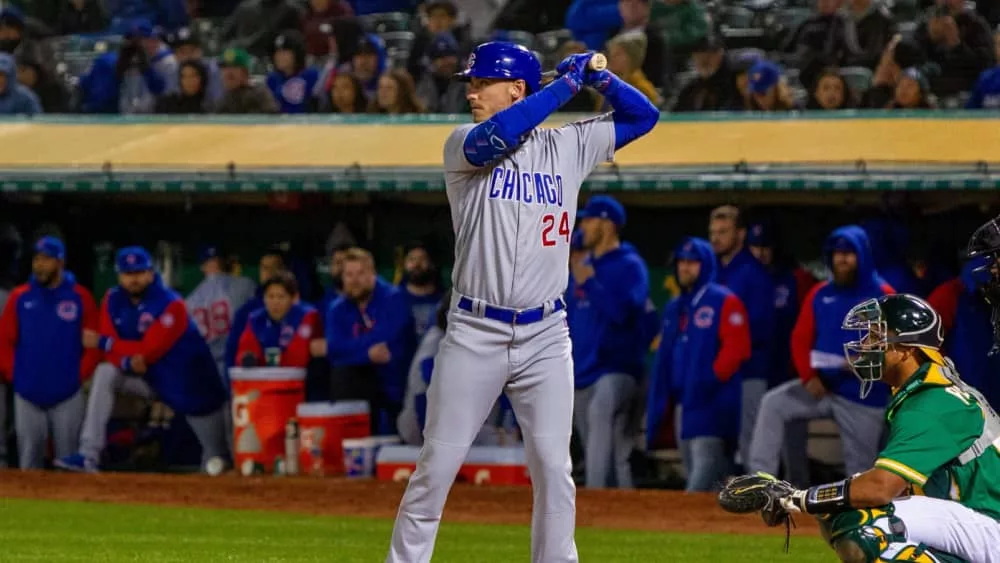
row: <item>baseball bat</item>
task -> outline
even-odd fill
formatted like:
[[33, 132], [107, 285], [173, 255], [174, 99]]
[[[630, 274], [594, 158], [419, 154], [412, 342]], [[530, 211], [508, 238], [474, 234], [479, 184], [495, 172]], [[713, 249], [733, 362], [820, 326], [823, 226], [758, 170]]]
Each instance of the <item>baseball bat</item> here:
[[[601, 53], [595, 53], [588, 62], [588, 69], [592, 71], [601, 71], [607, 69], [607, 59], [605, 55]], [[556, 70], [542, 72], [542, 81], [544, 82], [554, 80], [558, 75]]]

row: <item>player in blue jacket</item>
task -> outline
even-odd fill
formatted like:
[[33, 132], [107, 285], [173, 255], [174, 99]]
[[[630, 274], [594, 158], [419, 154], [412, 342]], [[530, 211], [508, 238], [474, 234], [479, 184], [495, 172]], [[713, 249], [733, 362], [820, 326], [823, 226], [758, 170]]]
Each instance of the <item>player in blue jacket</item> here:
[[203, 467], [212, 458], [225, 459], [228, 454], [224, 418], [228, 414], [223, 407], [227, 397], [212, 354], [187, 310], [182, 297], [166, 286], [154, 269], [151, 256], [144, 248], [134, 246], [120, 249], [115, 259], [119, 285], [107, 291], [101, 307], [100, 336], [94, 346], [104, 352], [104, 362], [97, 367], [90, 391], [78, 453], [57, 460], [55, 466], [72, 471], [97, 472], [100, 455], [106, 444], [106, 428], [111, 415], [116, 391], [121, 391], [150, 399], [157, 398], [177, 413], [185, 416], [201, 446]]
[[583, 247], [587, 252], [572, 262], [567, 297], [568, 320], [573, 353], [575, 384], [574, 421], [585, 451], [586, 484], [588, 488], [610, 487], [629, 488], [633, 486], [629, 459], [632, 448], [630, 429], [631, 409], [643, 372], [645, 356], [652, 338], [646, 326], [646, 306], [649, 290], [649, 278], [646, 264], [631, 245], [620, 240], [619, 233], [626, 220], [624, 207], [610, 196], [599, 195], [593, 197], [578, 215]]
[[687, 475], [686, 491], [708, 491], [718, 484], [730, 469], [731, 454], [736, 446], [740, 422], [741, 366], [751, 357], [751, 343], [747, 313], [741, 301], [732, 291], [715, 282], [717, 264], [711, 245], [703, 239], [693, 237], [683, 240], [674, 255], [680, 295], [668, 303], [664, 311], [662, 334], [648, 396], [647, 443], [653, 444], [672, 404], [678, 407], [678, 443]]
[[345, 252], [343, 274], [343, 295], [334, 302], [326, 314], [325, 330], [327, 358], [333, 368], [334, 398], [365, 400], [370, 403], [372, 428], [372, 434], [396, 434], [396, 421], [402, 408], [408, 371], [416, 346], [414, 324], [409, 301], [404, 293], [376, 275], [374, 260], [370, 252], [359, 248], [353, 248]]
[[71, 272], [64, 270], [65, 248], [61, 240], [47, 235], [36, 242], [30, 281], [12, 291], [0, 317], [0, 382], [5, 377], [14, 384], [14, 421], [18, 447], [20, 468], [25, 469], [43, 469], [47, 442], [51, 432], [55, 457], [62, 457], [76, 452], [86, 402], [80, 383], [90, 377], [100, 357], [96, 350], [84, 350], [83, 338], [96, 338], [98, 325], [97, 307], [89, 291], [77, 283]]
[[719, 262], [716, 282], [730, 289], [744, 305], [748, 313], [752, 345], [752, 356], [740, 369], [743, 383], [739, 445], [739, 452], [742, 463], [746, 463], [758, 410], [761, 399], [768, 388], [771, 364], [771, 356], [775, 329], [774, 284], [772, 276], [745, 246], [747, 230], [739, 208], [726, 204], [711, 211], [709, 226], [711, 244]]
[[245, 330], [250, 314], [255, 311], [264, 307], [263, 292], [263, 285], [278, 273], [287, 270], [286, 263], [282, 252], [276, 248], [271, 248], [260, 258], [258, 271], [259, 283], [254, 296], [243, 304], [237, 311], [234, 317], [233, 323], [226, 341], [225, 360], [227, 367], [236, 367], [236, 356], [239, 345], [239, 340]]

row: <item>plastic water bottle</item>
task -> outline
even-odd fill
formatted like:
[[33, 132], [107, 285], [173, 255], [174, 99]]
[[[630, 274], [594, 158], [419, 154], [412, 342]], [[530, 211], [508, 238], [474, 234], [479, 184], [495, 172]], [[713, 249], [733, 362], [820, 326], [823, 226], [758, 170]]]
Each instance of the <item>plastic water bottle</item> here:
[[285, 441], [285, 475], [298, 475], [299, 471], [299, 443], [300, 439], [299, 430], [299, 426], [296, 418], [290, 418], [286, 424]]

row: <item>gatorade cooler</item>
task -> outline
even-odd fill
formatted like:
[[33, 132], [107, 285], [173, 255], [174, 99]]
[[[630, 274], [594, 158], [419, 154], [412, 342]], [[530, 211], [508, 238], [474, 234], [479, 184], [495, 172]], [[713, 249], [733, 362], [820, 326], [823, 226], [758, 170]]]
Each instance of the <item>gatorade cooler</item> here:
[[530, 481], [523, 447], [474, 446], [470, 450], [456, 478], [456, 482], [467, 482], [479, 485], [530, 485]]
[[296, 408], [304, 399], [304, 382], [306, 373], [304, 369], [272, 367], [261, 368], [230, 368], [229, 373], [232, 389], [232, 411], [234, 431], [234, 461], [237, 468], [245, 475], [261, 472], [273, 472], [276, 459], [285, 457], [285, 428], [288, 420], [296, 415]]
[[380, 436], [343, 440], [344, 462], [344, 470], [347, 477], [352, 478], [370, 478], [375, 476], [375, 461], [381, 448], [385, 446], [400, 444], [399, 436], [392, 436]]
[[299, 404], [296, 410], [300, 429], [300, 449], [299, 453], [301, 473], [307, 475], [321, 476], [344, 474], [344, 455], [342, 445], [343, 440], [367, 437], [370, 433], [370, 423], [369, 404], [365, 401], [339, 401], [337, 402], [320, 402]]

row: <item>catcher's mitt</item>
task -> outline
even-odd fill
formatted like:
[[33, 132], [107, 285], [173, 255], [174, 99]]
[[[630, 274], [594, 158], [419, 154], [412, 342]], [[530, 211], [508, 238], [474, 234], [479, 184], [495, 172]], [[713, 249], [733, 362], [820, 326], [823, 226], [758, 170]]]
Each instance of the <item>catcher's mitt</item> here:
[[[790, 513], [781, 506], [781, 499], [789, 496], [797, 490], [789, 483], [762, 472], [750, 475], [744, 475], [731, 478], [726, 482], [719, 493], [718, 500], [720, 507], [729, 512], [741, 514], [759, 512], [765, 524], [770, 527], [784, 524], [788, 533], [793, 523]], [[786, 533], [786, 552], [788, 548], [788, 537]]]

